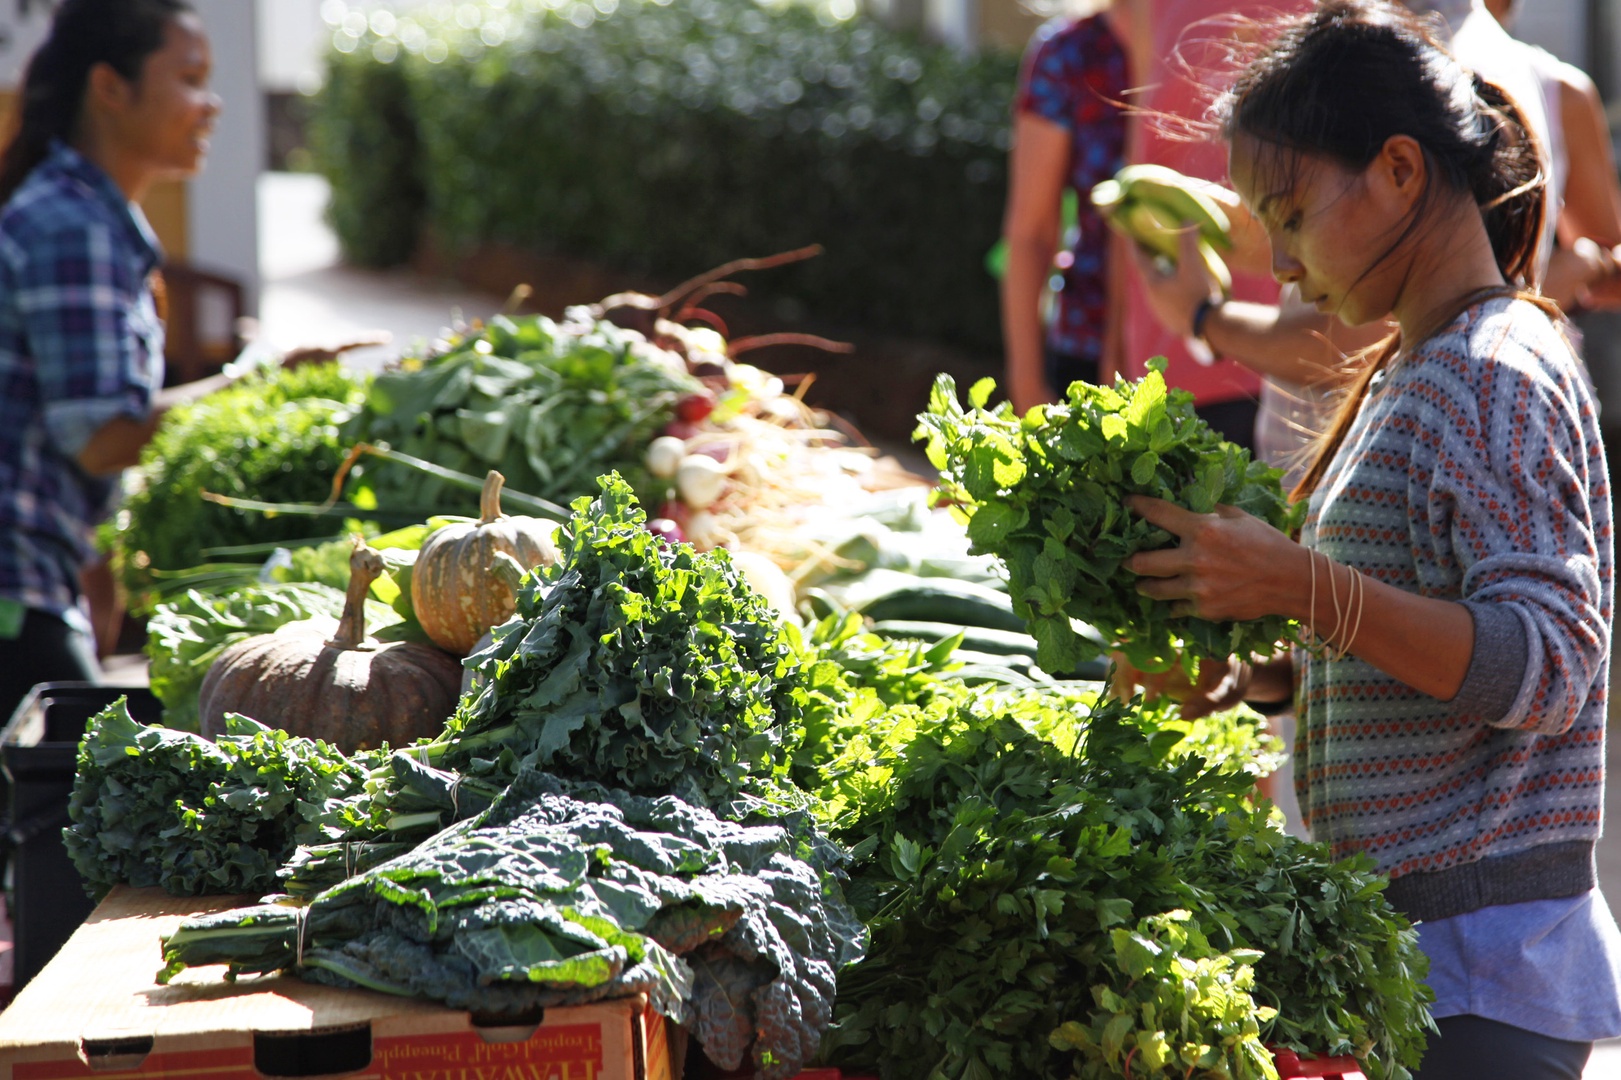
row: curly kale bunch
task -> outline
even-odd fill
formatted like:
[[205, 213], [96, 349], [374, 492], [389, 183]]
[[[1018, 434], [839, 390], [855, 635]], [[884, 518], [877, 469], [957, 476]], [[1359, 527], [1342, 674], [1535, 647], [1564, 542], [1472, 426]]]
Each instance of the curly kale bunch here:
[[562, 776], [595, 781], [641, 794], [675, 794], [700, 805], [715, 805], [741, 792], [792, 798], [785, 781], [787, 755], [797, 743], [807, 694], [801, 669], [769, 606], [754, 592], [723, 550], [700, 554], [687, 544], [670, 545], [645, 529], [645, 516], [628, 485], [615, 473], [600, 479], [600, 496], [576, 500], [562, 558], [526, 579], [518, 595], [516, 619], [497, 630], [494, 643], [471, 657], [468, 663], [485, 681], [477, 695], [464, 698], [442, 737], [442, 765], [476, 776], [514, 775], [520, 759]]

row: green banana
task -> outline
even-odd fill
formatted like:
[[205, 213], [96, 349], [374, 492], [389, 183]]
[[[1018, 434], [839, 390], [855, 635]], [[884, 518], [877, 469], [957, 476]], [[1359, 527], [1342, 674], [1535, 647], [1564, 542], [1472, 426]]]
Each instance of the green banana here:
[[1181, 220], [1158, 204], [1145, 201], [1127, 200], [1112, 218], [1127, 235], [1150, 252], [1175, 261], [1180, 250], [1180, 235], [1185, 228]]
[[1197, 182], [1169, 168], [1151, 162], [1125, 166], [1116, 174], [1115, 181], [1120, 187], [1124, 201], [1140, 200], [1158, 203], [1179, 221], [1196, 225], [1204, 239], [1220, 249], [1231, 248], [1230, 220], [1221, 205], [1197, 186]]
[[1116, 179], [1105, 179], [1094, 186], [1090, 193], [1090, 202], [1104, 215], [1110, 215], [1124, 199], [1125, 189]]
[[1207, 270], [1219, 285], [1224, 296], [1231, 296], [1233, 283], [1230, 270], [1221, 256], [1210, 243], [1201, 238], [1198, 246]]
[[1181, 252], [1181, 235], [1190, 228], [1199, 230], [1198, 250], [1206, 268], [1225, 293], [1231, 294], [1231, 274], [1217, 248], [1231, 248], [1230, 222], [1222, 208], [1209, 195], [1190, 186], [1192, 181], [1171, 169], [1155, 164], [1128, 165], [1113, 177], [1094, 186], [1089, 197], [1109, 225], [1157, 257], [1175, 261]]

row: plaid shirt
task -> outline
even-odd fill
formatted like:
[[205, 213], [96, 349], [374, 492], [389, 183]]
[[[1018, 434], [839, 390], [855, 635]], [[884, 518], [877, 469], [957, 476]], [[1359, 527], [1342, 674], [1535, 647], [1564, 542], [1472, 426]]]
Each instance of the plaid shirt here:
[[64, 144], [58, 142], [0, 211], [0, 596], [64, 618], [77, 611], [80, 567], [93, 558], [92, 527], [110, 509], [118, 481], [87, 476], [76, 464], [77, 456], [100, 426], [117, 417], [145, 418], [163, 378], [163, 328], [156, 311], [149, 279], [162, 254], [145, 218], [104, 172]]

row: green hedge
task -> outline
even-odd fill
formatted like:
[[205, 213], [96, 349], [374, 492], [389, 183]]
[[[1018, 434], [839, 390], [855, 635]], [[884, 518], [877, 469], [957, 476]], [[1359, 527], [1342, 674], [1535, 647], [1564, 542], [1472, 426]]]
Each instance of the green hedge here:
[[825, 318], [982, 347], [998, 342], [996, 292], [982, 264], [1000, 229], [1016, 59], [1002, 54], [972, 58], [803, 4], [731, 0], [483, 0], [396, 17], [384, 11], [352, 12], [336, 31], [327, 86], [317, 104], [316, 160], [335, 186], [332, 218], [347, 257], [369, 265], [407, 258], [418, 218], [455, 252], [493, 241], [681, 276], [736, 258], [821, 242], [827, 255], [772, 277], [772, 286]]

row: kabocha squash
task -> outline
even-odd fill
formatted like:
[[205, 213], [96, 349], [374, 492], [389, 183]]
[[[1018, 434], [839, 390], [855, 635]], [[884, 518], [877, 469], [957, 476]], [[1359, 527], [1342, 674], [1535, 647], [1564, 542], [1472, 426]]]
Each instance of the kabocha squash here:
[[335, 625], [329, 620], [314, 620], [286, 625], [275, 632], [242, 640], [224, 651], [210, 668], [199, 694], [201, 732], [210, 738], [222, 732], [224, 713], [236, 712], [297, 735], [327, 740], [346, 752], [387, 743], [396, 746], [439, 733], [458, 702], [461, 669], [455, 657], [424, 643], [367, 639], [364, 630], [364, 601], [371, 584], [383, 571], [382, 556], [358, 541], [350, 560], [351, 572], [343, 614]]
[[523, 570], [554, 564], [558, 554], [552, 538], [557, 523], [540, 518], [504, 515], [499, 505], [504, 476], [493, 469], [487, 475], [481, 498], [480, 521], [455, 523], [436, 530], [421, 546], [411, 577], [412, 602], [416, 616], [429, 638], [446, 650], [466, 656], [485, 632], [509, 619], [515, 610], [515, 592], [502, 577], [489, 572], [498, 552], [514, 557]]

